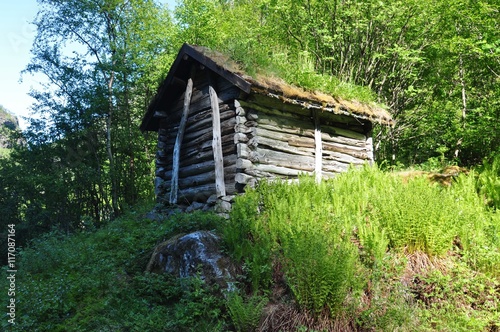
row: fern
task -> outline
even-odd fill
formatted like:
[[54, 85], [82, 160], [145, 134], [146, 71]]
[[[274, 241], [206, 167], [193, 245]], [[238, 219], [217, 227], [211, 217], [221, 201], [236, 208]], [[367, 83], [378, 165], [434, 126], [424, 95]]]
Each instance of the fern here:
[[253, 331], [255, 330], [259, 323], [263, 308], [269, 300], [265, 297], [255, 295], [250, 297], [245, 301], [243, 297], [234, 291], [228, 295], [227, 302], [227, 306], [230, 316], [235, 327], [238, 332]]

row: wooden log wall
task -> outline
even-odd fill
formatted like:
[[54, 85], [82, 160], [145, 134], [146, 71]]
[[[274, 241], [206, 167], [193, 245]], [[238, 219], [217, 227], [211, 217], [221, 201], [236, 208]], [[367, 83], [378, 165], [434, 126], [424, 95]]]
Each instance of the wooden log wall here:
[[235, 141], [237, 145], [238, 158], [236, 163], [237, 171], [235, 178], [238, 187], [255, 184], [259, 178], [272, 178], [293, 179], [302, 173], [309, 174], [316, 174], [318, 179], [331, 177], [338, 173], [346, 171], [352, 165], [360, 165], [373, 162], [373, 153], [372, 142], [369, 135], [372, 125], [368, 122], [361, 122], [354, 118], [315, 110], [306, 110], [298, 106], [283, 103], [278, 100], [260, 95], [251, 95], [248, 99], [236, 101], [236, 128]]
[[[210, 83], [213, 88], [212, 94], [218, 98], [218, 103], [220, 123], [220, 135], [218, 144], [221, 148], [223, 159], [223, 171], [216, 175], [215, 168], [213, 142], [213, 106], [210, 99], [210, 91], [206, 70], [198, 70], [193, 80], [193, 89], [189, 108], [189, 112], [184, 129], [183, 141], [179, 151], [178, 188], [177, 204], [189, 204], [193, 202], [205, 202], [217, 192], [227, 195], [232, 195], [236, 193], [234, 178], [236, 173], [236, 147], [234, 143], [236, 120], [236, 114], [233, 101], [241, 91], [222, 78], [213, 78]], [[176, 174], [172, 168], [175, 144], [183, 111], [184, 93], [176, 102], [167, 109], [156, 112], [156, 116], [162, 117], [159, 131], [158, 144], [158, 150], [156, 158], [156, 192], [159, 202], [168, 203], [172, 181], [172, 176]], [[220, 173], [224, 177], [225, 187], [221, 189], [221, 184]], [[218, 179], [218, 188], [216, 188], [216, 176]]]
[[[206, 71], [198, 70], [193, 79], [193, 86], [187, 118], [182, 121], [185, 101], [183, 95], [166, 109], [157, 111], [156, 116], [161, 117], [156, 165], [156, 191], [159, 202], [168, 203], [171, 199], [172, 177], [177, 183], [178, 191], [177, 204], [200, 202], [205, 203], [211, 198], [243, 192], [245, 185], [253, 185], [261, 178], [295, 179], [301, 173], [316, 174], [317, 180], [330, 177], [345, 171], [352, 165], [360, 165], [373, 162], [373, 152], [370, 122], [315, 109], [307, 110], [300, 106], [285, 103], [275, 98], [257, 94], [251, 94], [240, 99], [241, 91], [220, 77], [209, 77]], [[182, 143], [174, 153], [179, 130], [184, 130]], [[178, 169], [172, 168], [174, 156], [178, 156]], [[220, 122], [220, 129], [214, 127], [214, 121]], [[218, 118], [213, 112], [218, 108]]]

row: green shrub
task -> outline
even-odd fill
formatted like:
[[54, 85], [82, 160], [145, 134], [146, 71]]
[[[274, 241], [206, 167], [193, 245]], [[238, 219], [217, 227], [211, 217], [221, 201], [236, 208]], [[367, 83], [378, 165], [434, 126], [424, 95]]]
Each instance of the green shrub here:
[[[16, 276], [16, 307], [18, 315], [15, 326], [8, 325], [5, 319], [1, 324], [3, 330], [23, 331], [118, 331], [224, 330], [226, 324], [225, 302], [203, 286], [201, 280], [179, 280], [168, 275], [144, 273], [145, 268], [155, 245], [164, 238], [172, 236], [176, 232], [185, 232], [196, 229], [214, 229], [220, 220], [218, 216], [208, 213], [200, 213], [177, 215], [161, 223], [141, 218], [144, 212], [132, 211], [96, 230], [81, 232], [69, 235], [53, 232], [34, 240], [28, 247], [21, 249], [18, 262], [19, 272]], [[6, 292], [1, 292], [0, 299], [5, 302]], [[0, 282], [0, 286], [4, 289], [5, 277]]]
[[227, 295], [227, 307], [234, 326], [238, 332], [255, 331], [262, 315], [262, 311], [268, 300], [266, 297], [255, 295], [249, 297], [245, 300], [241, 295], [236, 292], [232, 292]]
[[478, 177], [478, 183], [477, 183], [479, 192], [487, 199], [487, 203], [494, 208], [499, 209], [500, 207], [500, 154], [499, 154], [489, 159], [492, 160], [485, 159], [480, 173]]

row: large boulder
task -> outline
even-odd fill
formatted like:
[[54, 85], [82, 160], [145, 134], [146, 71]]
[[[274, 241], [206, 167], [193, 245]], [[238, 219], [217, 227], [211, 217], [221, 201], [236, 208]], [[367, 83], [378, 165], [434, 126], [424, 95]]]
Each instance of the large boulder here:
[[200, 276], [208, 285], [218, 285], [221, 290], [233, 291], [236, 277], [236, 269], [230, 258], [222, 254], [220, 247], [220, 238], [212, 232], [206, 231], [197, 231], [189, 234], [175, 236], [157, 246], [154, 251], [147, 267], [147, 271], [158, 273], [170, 273], [181, 278], [196, 276]]

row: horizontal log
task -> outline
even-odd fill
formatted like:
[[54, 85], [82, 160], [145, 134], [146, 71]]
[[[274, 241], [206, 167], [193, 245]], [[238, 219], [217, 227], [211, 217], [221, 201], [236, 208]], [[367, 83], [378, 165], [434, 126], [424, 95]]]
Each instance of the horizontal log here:
[[[183, 178], [179, 178], [179, 188], [187, 188], [201, 185], [211, 183], [216, 183], [215, 168], [205, 173], [190, 176]], [[224, 180], [228, 182], [234, 181], [234, 177], [236, 172], [236, 166], [235, 164], [231, 166], [224, 167]]]
[[328, 174], [329, 172], [333, 174], [346, 172], [351, 166], [351, 165], [339, 162], [330, 162], [326, 163], [323, 163], [322, 167], [323, 173], [324, 174]]
[[[190, 115], [193, 115], [203, 110], [210, 108], [210, 101], [208, 89], [208, 84], [204, 83], [203, 85], [194, 87], [193, 93], [191, 99], [192, 101], [190, 107]], [[167, 118], [172, 122], [176, 122], [180, 117], [183, 105], [183, 94], [173, 104], [168, 110], [160, 111], [156, 112], [155, 116]], [[239, 96], [240, 90], [233, 86], [222, 87], [218, 93], [218, 100], [220, 104], [222, 104]]]
[[336, 127], [329, 125], [321, 124], [321, 128], [324, 133], [329, 133], [330, 135], [337, 136], [341, 136], [365, 142], [366, 140], [366, 135], [363, 134], [349, 129], [345, 129]]
[[329, 160], [338, 161], [346, 164], [363, 165], [368, 160], [366, 159], [361, 159], [353, 157], [353, 156], [342, 153], [335, 152], [331, 151], [324, 151], [323, 154], [323, 159], [327, 161]]
[[312, 120], [310, 116], [301, 116], [303, 117], [296, 116], [283, 112], [276, 112], [279, 114], [272, 114], [260, 112], [257, 120], [255, 121], [259, 124], [270, 124], [276, 127], [281, 128], [295, 128], [305, 130], [314, 130], [314, 126]]
[[[314, 130], [313, 126], [308, 124], [304, 125], [300, 123], [294, 123], [286, 121], [283, 119], [264, 118], [260, 117], [258, 121], [258, 127], [274, 131], [278, 131], [286, 133], [292, 133], [299, 134], [303, 136], [309, 136], [314, 137]], [[326, 136], [325, 138], [328, 139], [328, 136], [323, 134], [330, 134], [330, 136], [341, 136], [352, 139], [357, 140], [366, 141], [366, 136], [362, 134], [348, 129], [344, 129], [325, 125], [321, 124], [321, 129], [323, 133], [321, 137]]]
[[[194, 146], [198, 146], [206, 142], [211, 142], [213, 135], [211, 128], [205, 128], [207, 129], [202, 129], [196, 132], [190, 132], [185, 134], [184, 139], [185, 142], [182, 147], [185, 151], [186, 150]], [[234, 118], [229, 118], [221, 123], [222, 136], [231, 135], [231, 137], [227, 140], [234, 140], [234, 132], [233, 127], [235, 122]], [[171, 139], [165, 142], [167, 147], [166, 152], [168, 154], [168, 147], [172, 147], [174, 142], [172, 139]]]
[[308, 156], [298, 155], [294, 155], [287, 153], [266, 149], [260, 147], [255, 151], [251, 152], [248, 159], [254, 163], [257, 163], [270, 165], [274, 165], [291, 168], [292, 169], [308, 171], [313, 171], [315, 166], [315, 160], [314, 155]]
[[305, 143], [301, 146], [293, 146], [287, 142], [285, 142], [270, 138], [258, 136], [251, 140], [254, 146], [256, 141], [259, 147], [265, 147], [271, 149], [288, 153], [292, 155], [299, 155], [310, 156], [314, 155], [314, 140], [310, 147], [305, 147]]
[[249, 127], [244, 124], [236, 124], [234, 128], [234, 131], [237, 133], [242, 133], [247, 134], [251, 133], [253, 128], [251, 127]]
[[[349, 110], [339, 103], [338, 107], [326, 107], [313, 101], [312, 102], [289, 99], [289, 102], [284, 101], [280, 98], [256, 94], [252, 94], [246, 101], [246, 106], [258, 105], [267, 109], [284, 111], [284, 112], [293, 114], [302, 115], [307, 114], [312, 110], [320, 111], [321, 122], [335, 123], [342, 127], [353, 129], [362, 133], [365, 133], [371, 130], [372, 126], [371, 121], [365, 118], [353, 115]], [[339, 110], [342, 114], [337, 113]]]
[[236, 161], [236, 165], [237, 169], [242, 169], [251, 168], [253, 165], [253, 163], [249, 160], [248, 159], [238, 158]]
[[243, 133], [235, 133], [234, 138], [234, 143], [236, 144], [240, 142], [245, 143], [246, 141], [247, 143], [249, 139], [247, 135]]
[[[190, 164], [180, 168], [179, 171], [179, 178], [185, 178], [191, 176], [202, 174], [210, 171], [214, 169], [214, 160], [209, 160], [203, 162]], [[237, 160], [235, 155], [230, 155], [225, 157], [224, 162], [224, 166], [227, 167], [235, 166]], [[160, 176], [165, 179], [169, 179], [171, 175], [171, 169], [166, 167], [162, 167], [162, 172], [156, 175]]]
[[288, 177], [296, 177], [300, 175], [301, 174], [307, 174], [311, 175], [314, 173], [311, 171], [307, 171], [289, 168], [281, 166], [274, 165], [260, 164], [254, 164], [253, 168], [256, 170], [270, 173]]
[[329, 143], [323, 142], [323, 149], [327, 151], [337, 152], [352, 156], [352, 157], [363, 160], [368, 160], [369, 158], [368, 151], [365, 150], [367, 149], [356, 149], [352, 147], [349, 147], [333, 143]]
[[[213, 153], [211, 149], [210, 151], [206, 151], [195, 153], [191, 155], [182, 157], [181, 160], [181, 166], [186, 167], [184, 166], [190, 165], [194, 163], [207, 161], [209, 160], [213, 160]], [[234, 144], [230, 144], [232, 145], [223, 146], [222, 148], [223, 154], [226, 158], [236, 152]]]
[[[310, 110], [299, 105], [292, 104], [284, 102], [280, 99], [274, 98], [259, 94], [252, 94], [244, 101], [239, 102], [244, 106], [260, 105], [269, 109], [282, 110], [288, 113], [297, 114], [308, 114]], [[325, 111], [323, 112], [331, 116], [336, 121], [341, 123], [352, 124], [358, 123], [358, 120], [352, 117], [344, 115], [331, 113], [332, 112]]]
[[[203, 185], [191, 187], [187, 188], [179, 189], [178, 202], [187, 204], [191, 203], [195, 201], [200, 202], [206, 202], [210, 196], [215, 194], [215, 183], [211, 183]], [[234, 182], [226, 184], [226, 195], [233, 195], [237, 193], [236, 187]]]
[[[208, 139], [211, 140], [213, 135], [211, 130], [202, 129], [195, 132], [186, 132], [185, 136], [185, 140], [191, 142], [196, 142], [195, 144], [200, 143], [200, 139], [201, 141], [208, 140], [206, 135], [210, 135]], [[236, 121], [234, 117], [232, 117], [225, 120], [221, 122], [221, 126], [222, 136], [230, 133], [234, 133], [234, 128]]]
[[[186, 128], [186, 132], [190, 132], [199, 130], [201, 128], [211, 128], [212, 124], [212, 109], [207, 109], [189, 118], [187, 124]], [[230, 118], [235, 116], [235, 111], [229, 108], [228, 104], [223, 104], [219, 106], [220, 116], [221, 121], [226, 120]]]
[[237, 145], [236, 143], [237, 151], [237, 157], [239, 158], [248, 159], [250, 152], [250, 150], [247, 144], [242, 143], [238, 143]]
[[245, 185], [251, 183], [249, 182], [255, 181], [255, 178], [253, 176], [243, 173], [236, 173], [235, 178], [235, 182], [241, 184]]

